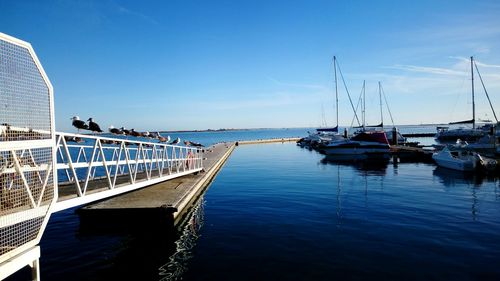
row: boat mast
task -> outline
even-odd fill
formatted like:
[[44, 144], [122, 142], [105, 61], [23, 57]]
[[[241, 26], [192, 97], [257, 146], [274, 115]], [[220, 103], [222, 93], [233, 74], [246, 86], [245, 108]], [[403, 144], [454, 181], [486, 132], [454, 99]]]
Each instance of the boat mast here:
[[366, 114], [365, 109], [366, 111], [365, 94], [365, 79], [363, 82], [363, 96], [362, 113], [362, 118], [363, 124], [362, 122], [363, 127], [363, 131], [365, 130], [366, 120], [366, 116], [365, 116]]
[[337, 80], [336, 63], [336, 56], [334, 56], [334, 72], [335, 86], [336, 104], [336, 122], [337, 128], [338, 130], [339, 120], [339, 116], [338, 99], [338, 91]]
[[382, 104], [381, 87], [381, 83], [379, 80], [378, 84], [379, 88], [379, 95], [380, 111], [381, 118], [382, 130], [384, 126], [383, 125], [383, 109]]
[[473, 124], [473, 129], [475, 129], [475, 108], [474, 91], [474, 78], [473, 63], [473, 56], [470, 57], [471, 69], [471, 82], [472, 80], [471, 86], [472, 98], [472, 102], [473, 120], [472, 118]]

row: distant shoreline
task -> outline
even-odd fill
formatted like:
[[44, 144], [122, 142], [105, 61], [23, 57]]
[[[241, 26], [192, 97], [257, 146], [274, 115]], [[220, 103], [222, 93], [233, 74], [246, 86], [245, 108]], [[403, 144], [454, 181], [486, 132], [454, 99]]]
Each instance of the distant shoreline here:
[[[284, 127], [280, 128], [228, 128], [214, 129], [192, 130], [170, 130], [158, 131], [161, 133], [184, 133], [207, 132], [218, 132], [235, 131], [239, 131], [262, 130], [272, 130], [281, 129], [285, 130], [290, 129], [301, 129], [322, 128], [320, 127], [289, 127], [287, 128]], [[434, 124], [405, 124], [393, 125], [396, 127], [404, 126], [407, 127], [430, 126], [445, 126], [450, 124], [440, 123], [436, 123]], [[387, 125], [389, 126], [383, 126], [386, 127], [392, 127], [392, 125]], [[344, 126], [340, 125], [340, 127], [350, 127], [348, 126]]]

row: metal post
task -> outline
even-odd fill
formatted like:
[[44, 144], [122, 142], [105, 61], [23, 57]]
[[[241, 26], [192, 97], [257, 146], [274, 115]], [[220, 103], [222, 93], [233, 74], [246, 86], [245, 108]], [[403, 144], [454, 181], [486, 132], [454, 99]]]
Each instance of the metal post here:
[[397, 128], [395, 127], [393, 127], [392, 132], [392, 144], [394, 145], [398, 145], [398, 135]]

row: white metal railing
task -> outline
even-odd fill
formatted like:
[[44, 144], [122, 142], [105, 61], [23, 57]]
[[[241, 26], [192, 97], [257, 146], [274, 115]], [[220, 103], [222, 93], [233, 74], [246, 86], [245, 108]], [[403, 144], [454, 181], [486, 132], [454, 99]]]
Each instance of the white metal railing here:
[[[59, 175], [59, 199], [54, 211], [57, 211], [98, 200], [176, 177], [198, 172], [203, 169], [203, 156], [201, 151], [196, 148], [156, 142], [146, 142], [135, 139], [115, 138], [65, 133], [56, 133], [57, 159], [57, 168]], [[89, 192], [89, 186], [95, 180], [102, 180], [100, 188], [106, 188], [98, 192]], [[126, 178], [126, 183], [117, 183], [118, 178]], [[67, 194], [70, 188], [71, 193]]]

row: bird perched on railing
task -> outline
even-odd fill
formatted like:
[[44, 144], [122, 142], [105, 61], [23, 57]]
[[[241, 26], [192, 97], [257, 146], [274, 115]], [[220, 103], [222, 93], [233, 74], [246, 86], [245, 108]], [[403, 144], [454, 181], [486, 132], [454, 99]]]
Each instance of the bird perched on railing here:
[[136, 131], [133, 129], [131, 129], [130, 132], [129, 136], [130, 135], [135, 137], [139, 137], [143, 135], [141, 133]]
[[130, 130], [128, 130], [124, 127], [121, 127], [120, 130], [124, 133], [122, 134], [129, 135], [130, 135]]
[[123, 135], [124, 133], [123, 131], [117, 128], [115, 128], [112, 124], [108, 129], [110, 133], [118, 135]]
[[157, 133], [159, 142], [169, 142], [171, 140], [170, 136], [165, 137], [161, 136], [161, 135], [158, 131]]
[[72, 121], [72, 125], [78, 129], [79, 132], [80, 130], [81, 129], [88, 130], [89, 128], [89, 126], [82, 120], [80, 120], [79, 116], [75, 116], [69, 119], [73, 120]]
[[181, 142], [179, 141], [181, 141], [179, 137], [178, 136], [175, 140], [170, 143], [171, 145], [175, 145], [179, 143]]
[[102, 131], [99, 125], [95, 122], [94, 122], [92, 117], [87, 120], [88, 122], [89, 120], [88, 129], [89, 130], [93, 132], [97, 132], [101, 133]]

